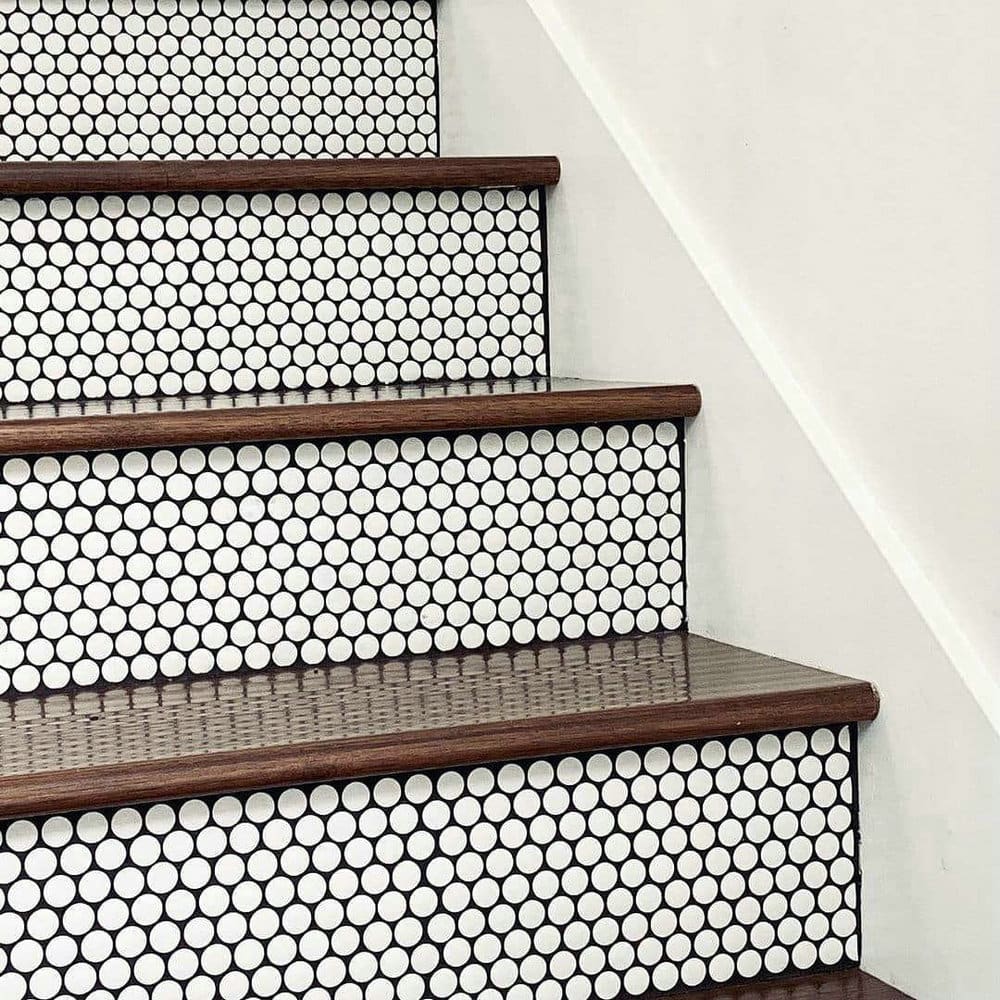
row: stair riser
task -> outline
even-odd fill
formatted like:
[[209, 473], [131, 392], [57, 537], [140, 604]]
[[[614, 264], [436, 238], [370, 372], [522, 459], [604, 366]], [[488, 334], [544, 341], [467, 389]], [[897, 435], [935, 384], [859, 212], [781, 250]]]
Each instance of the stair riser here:
[[682, 424], [671, 421], [571, 428], [203, 447], [7, 459], [0, 468], [0, 678], [20, 692], [202, 673], [377, 657], [679, 628], [683, 623]]
[[0, 199], [0, 405], [45, 402], [302, 389], [547, 374], [544, 190], [515, 188], [465, 191], [93, 196]]
[[433, 4], [422, 0], [370, 2], [283, 0], [189, 0], [164, 3], [152, 0], [67, 0], [57, 3], [28, 0], [0, 0], [0, 160], [151, 159], [240, 157], [434, 155], [438, 152], [436, 40]]
[[6, 1000], [59, 995], [142, 998], [283, 996], [376, 998], [465, 997], [564, 1000], [619, 997], [856, 964], [859, 950], [855, 735], [847, 726], [494, 765], [16, 821], [0, 824], [0, 985]]

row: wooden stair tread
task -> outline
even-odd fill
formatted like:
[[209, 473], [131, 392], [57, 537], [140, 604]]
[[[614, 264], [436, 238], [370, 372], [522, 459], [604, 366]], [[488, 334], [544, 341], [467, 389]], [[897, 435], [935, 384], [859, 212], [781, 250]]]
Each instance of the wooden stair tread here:
[[29, 454], [244, 441], [283, 440], [378, 434], [410, 433], [687, 417], [699, 413], [702, 397], [695, 386], [650, 386], [568, 379], [536, 379], [430, 384], [263, 395], [209, 397], [204, 399], [148, 400], [126, 404], [63, 404], [55, 411], [41, 407], [8, 407], [0, 424], [0, 455]]
[[195, 192], [249, 192], [306, 190], [374, 190], [555, 185], [560, 178], [560, 162], [556, 156], [517, 156], [513, 157], [472, 157], [325, 159], [264, 159], [64, 162], [7, 162], [0, 164], [0, 195], [172, 193]]
[[762, 655], [694, 635], [667, 633], [640, 637], [359, 664], [241, 674], [152, 685], [6, 699], [0, 705], [0, 818], [287, 784], [679, 740], [874, 719], [879, 699], [871, 684]]
[[881, 981], [857, 969], [801, 977], [762, 983], [755, 983], [684, 993], [684, 1000], [913, 1000], [909, 996]]

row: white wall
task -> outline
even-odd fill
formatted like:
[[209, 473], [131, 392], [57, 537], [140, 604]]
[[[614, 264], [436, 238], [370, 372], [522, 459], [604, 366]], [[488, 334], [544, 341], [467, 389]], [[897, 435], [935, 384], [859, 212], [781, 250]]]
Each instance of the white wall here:
[[995, 530], [1000, 501], [1000, 335], [1000, 132], [990, 125], [1000, 120], [1000, 7], [985, 0], [822, 3], [798, 0], [707, 0], [694, 4], [677, 0], [555, 0], [554, 5], [585, 45], [597, 72], [609, 82], [707, 237], [732, 269], [779, 349], [842, 440], [919, 559], [955, 606], [964, 626], [1000, 677], [1000, 531]]
[[[706, 407], [689, 432], [689, 566], [692, 627], [711, 635], [876, 681], [883, 696], [883, 716], [862, 735], [865, 967], [925, 1000], [995, 998], [994, 950], [1000, 933], [1000, 743], [855, 515], [604, 127], [524, 0], [443, 0], [442, 23], [443, 150], [447, 153], [559, 153], [565, 173], [549, 204], [554, 361], [557, 373], [632, 380], [697, 381]], [[951, 156], [956, 178], [965, 158], [941, 149], [910, 120], [893, 126], [899, 149], [861, 112], [876, 107], [889, 128], [888, 94], [907, 89], [891, 67], [920, 60], [890, 53], [889, 15], [857, 7], [855, 44], [842, 37], [846, 67], [838, 64], [833, 11], [856, 6], [797, 3], [783, 21], [770, 1], [754, 5], [633, 0], [556, 0], [608, 81], [629, 101], [707, 234], [724, 251], [796, 369], [925, 556], [937, 560], [981, 641], [990, 641], [988, 562], [998, 554], [989, 516], [996, 507], [996, 460], [986, 446], [990, 401], [985, 323], [992, 305], [983, 262], [963, 269], [954, 256], [987, 254], [992, 236], [966, 204], [969, 183], [931, 191]], [[973, 140], [953, 121], [939, 143]], [[941, 5], [941, 34], [952, 37], [953, 7]], [[909, 30], [906, 37], [947, 48], [943, 39]], [[975, 81], [975, 51], [960, 73]], [[930, 149], [937, 164], [912, 166]], [[866, 81], [853, 79], [859, 61], [866, 63]], [[934, 401], [916, 397], [934, 381]], [[931, 84], [920, 83], [924, 108]]]

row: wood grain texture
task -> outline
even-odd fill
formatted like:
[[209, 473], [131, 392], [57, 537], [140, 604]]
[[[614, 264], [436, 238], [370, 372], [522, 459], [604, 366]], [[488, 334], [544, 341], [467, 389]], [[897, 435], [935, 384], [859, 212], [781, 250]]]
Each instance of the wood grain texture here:
[[522, 157], [451, 157], [429, 158], [152, 161], [49, 162], [0, 163], [0, 195], [19, 195], [109, 193], [253, 192], [299, 190], [343, 190], [457, 188], [554, 185], [560, 180], [560, 162], [556, 156], [530, 156]]
[[449, 393], [430, 387], [424, 393], [385, 398], [347, 393], [337, 401], [273, 405], [213, 406], [163, 412], [152, 410], [106, 415], [90, 413], [78, 416], [6, 418], [0, 422], [0, 455], [52, 453], [249, 441], [318, 439], [347, 436], [432, 432], [509, 427], [528, 427], [628, 420], [653, 420], [694, 416], [700, 411], [701, 395], [695, 386], [615, 386], [559, 380], [558, 385], [542, 380], [527, 380], [525, 384], [505, 383], [492, 392]]
[[634, 745], [868, 720], [877, 716], [879, 698], [870, 684], [757, 654], [696, 636], [677, 633], [543, 647], [300, 670], [288, 668], [267, 673], [8, 700], [0, 732], [0, 817], [58, 812], [152, 800]]
[[684, 1000], [913, 1000], [909, 996], [857, 969], [779, 980], [770, 982], [728, 987], [685, 993]]

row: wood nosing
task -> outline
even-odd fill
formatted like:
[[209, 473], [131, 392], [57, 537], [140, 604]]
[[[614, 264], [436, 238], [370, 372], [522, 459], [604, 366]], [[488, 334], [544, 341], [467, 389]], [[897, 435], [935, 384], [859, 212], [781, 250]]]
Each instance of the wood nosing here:
[[97, 808], [141, 802], [393, 773], [480, 764], [493, 761], [545, 756], [629, 746], [871, 720], [878, 714], [878, 700], [871, 684], [845, 678], [841, 684], [784, 692], [723, 697], [678, 704], [658, 704], [404, 732], [233, 750], [144, 761], [11, 776], [0, 779], [0, 818]]
[[740, 984], [667, 994], [656, 993], [648, 994], [643, 1000], [657, 1000], [671, 996], [688, 1000], [913, 1000], [909, 996], [854, 966], [831, 971], [781, 976]]
[[175, 160], [16, 162], [0, 163], [0, 195], [103, 194], [288, 191], [293, 190], [351, 190], [465, 188], [556, 185], [561, 175], [560, 160], [554, 156], [507, 156], [503, 157], [449, 157], [427, 158]]
[[643, 386], [527, 393], [294, 404], [176, 411], [10, 419], [0, 422], [0, 455], [35, 454], [248, 441], [320, 439], [381, 434], [432, 432], [693, 417], [701, 410], [701, 396], [696, 386]]

